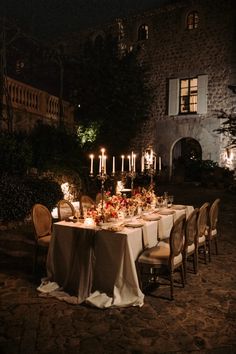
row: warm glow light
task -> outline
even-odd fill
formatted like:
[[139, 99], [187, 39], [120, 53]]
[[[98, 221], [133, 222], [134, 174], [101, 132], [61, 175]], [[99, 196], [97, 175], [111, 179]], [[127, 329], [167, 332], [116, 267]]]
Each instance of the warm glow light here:
[[86, 218], [85, 217], [84, 224], [84, 225], [89, 226], [95, 226], [95, 222], [94, 222], [93, 218], [88, 218], [90, 217]]

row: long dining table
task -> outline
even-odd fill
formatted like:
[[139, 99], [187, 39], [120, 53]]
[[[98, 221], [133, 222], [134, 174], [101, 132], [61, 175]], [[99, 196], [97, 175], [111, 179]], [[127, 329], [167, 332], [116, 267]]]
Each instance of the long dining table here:
[[187, 217], [193, 211], [193, 206], [179, 206], [177, 205], [168, 210], [160, 212], [158, 220], [152, 220], [146, 221], [140, 218], [136, 218], [134, 222], [130, 224], [126, 223], [122, 229], [116, 232], [109, 228], [106, 229], [101, 226], [87, 226], [83, 223], [70, 221], [60, 221], [53, 224], [53, 231], [47, 259], [47, 273], [49, 281], [58, 284], [58, 288], [50, 294], [68, 302], [79, 304], [84, 302], [100, 308], [135, 306], [142, 306], [144, 302], [144, 295], [140, 289], [136, 266], [136, 261], [143, 248], [144, 241], [151, 247], [169, 237], [171, 229], [175, 220], [184, 213]]

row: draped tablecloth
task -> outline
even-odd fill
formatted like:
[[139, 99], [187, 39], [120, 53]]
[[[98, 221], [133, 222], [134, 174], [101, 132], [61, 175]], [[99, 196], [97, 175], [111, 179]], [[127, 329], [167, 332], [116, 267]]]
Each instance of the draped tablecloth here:
[[53, 225], [53, 233], [48, 253], [47, 264], [48, 279], [61, 287], [50, 294], [66, 301], [79, 304], [85, 301], [90, 304], [100, 308], [134, 306], [142, 306], [144, 302], [144, 296], [139, 287], [139, 285], [135, 262], [143, 248], [143, 243], [145, 239], [148, 243], [150, 247], [155, 246], [158, 239], [164, 239], [169, 237], [170, 231], [174, 221], [181, 214], [186, 213], [186, 217], [193, 209], [193, 207], [188, 207], [183, 210], [176, 210], [173, 215], [162, 215], [160, 220], [156, 221], [146, 221], [142, 227], [132, 228], [125, 227], [121, 232], [114, 232], [95, 228], [85, 227], [84, 224], [62, 221], [58, 222]]

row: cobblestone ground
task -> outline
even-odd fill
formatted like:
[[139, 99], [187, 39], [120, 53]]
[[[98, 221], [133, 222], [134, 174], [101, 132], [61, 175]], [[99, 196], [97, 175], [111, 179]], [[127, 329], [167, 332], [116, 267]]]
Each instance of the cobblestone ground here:
[[[222, 233], [219, 242], [219, 256], [213, 256], [212, 262], [206, 265], [200, 261], [198, 275], [188, 272], [188, 282], [185, 289], [175, 286], [175, 301], [168, 300], [170, 287], [162, 285], [145, 297], [145, 305], [140, 307], [101, 310], [83, 305], [71, 305], [52, 298], [40, 297], [36, 289], [40, 282], [40, 273], [36, 279], [31, 276], [31, 268], [32, 260], [24, 248], [21, 236], [16, 231], [9, 233], [1, 231], [0, 236], [1, 245], [0, 258], [0, 352], [4, 354], [89, 353], [131, 353], [135, 354], [156, 353], [236, 353], [236, 219], [236, 202], [235, 195], [225, 191], [212, 189], [206, 190], [199, 187], [179, 186], [169, 186], [168, 190], [175, 194], [175, 203], [187, 203], [199, 206], [206, 201], [213, 201], [216, 197], [221, 196], [220, 224]], [[13, 239], [18, 248], [6, 255], [7, 240]]]

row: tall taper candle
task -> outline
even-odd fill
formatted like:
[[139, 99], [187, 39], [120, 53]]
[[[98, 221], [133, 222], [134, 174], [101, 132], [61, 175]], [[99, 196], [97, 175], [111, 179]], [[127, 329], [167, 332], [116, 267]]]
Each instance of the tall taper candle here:
[[113, 161], [112, 172], [114, 175], [115, 171], [115, 156], [113, 156]]
[[91, 161], [90, 174], [93, 174], [93, 162], [94, 156], [92, 153], [90, 156]]

